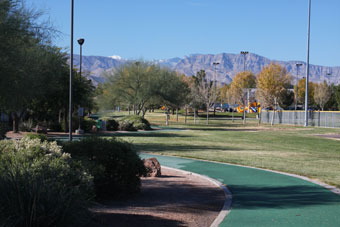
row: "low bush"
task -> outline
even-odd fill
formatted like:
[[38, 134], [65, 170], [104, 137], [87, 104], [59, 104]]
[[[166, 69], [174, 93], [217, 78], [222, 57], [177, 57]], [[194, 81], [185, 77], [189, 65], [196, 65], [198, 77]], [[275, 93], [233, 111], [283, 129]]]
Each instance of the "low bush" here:
[[27, 121], [23, 121], [19, 123], [19, 131], [27, 132], [31, 132], [34, 127], [34, 123], [32, 119], [28, 119]]
[[[82, 130], [84, 130], [86, 132], [91, 132], [92, 130], [93, 125], [97, 124], [96, 123], [96, 121], [90, 118], [86, 117], [82, 118], [81, 117], [80, 125]], [[74, 131], [79, 128], [79, 118], [77, 117], [72, 117], [72, 131]], [[61, 124], [61, 130], [64, 131], [65, 131], [65, 123], [64, 119]], [[68, 131], [68, 126], [67, 124], [66, 131]]]
[[0, 122], [0, 140], [4, 139], [6, 136], [5, 136], [8, 131], [10, 131], [10, 127], [9, 127], [8, 123], [4, 122]]
[[76, 226], [84, 224], [88, 221], [89, 217], [88, 208], [93, 197], [93, 179], [89, 174], [85, 172], [80, 162], [73, 161], [68, 154], [62, 152], [61, 147], [54, 142], [42, 142], [38, 139], [23, 138], [22, 140], [18, 141], [9, 140], [0, 142], [0, 226]]
[[81, 160], [83, 164], [88, 170], [91, 175], [94, 176], [94, 185], [97, 198], [116, 198], [122, 196], [126, 196], [138, 192], [140, 189], [140, 176], [145, 175], [146, 171], [143, 163], [135, 151], [134, 151], [129, 143], [116, 139], [117, 138], [106, 139], [95, 137], [91, 137], [79, 141], [67, 142], [63, 143], [64, 151], [70, 153], [72, 157]]
[[119, 122], [119, 127], [118, 127], [120, 131], [136, 131], [138, 130], [134, 127], [133, 123], [132, 123], [128, 121], [123, 120]]
[[112, 119], [106, 119], [106, 127], [107, 131], [117, 131], [119, 127], [119, 124], [116, 120]]
[[33, 139], [39, 139], [41, 142], [49, 140], [48, 139], [48, 137], [44, 134], [28, 133], [24, 135], [24, 138], [27, 138], [32, 140]]
[[[144, 118], [140, 116], [136, 115], [132, 115], [130, 116], [124, 117], [121, 122], [127, 122], [131, 123], [136, 130], [151, 130], [151, 126], [149, 122]], [[128, 129], [127, 131], [129, 131]]]

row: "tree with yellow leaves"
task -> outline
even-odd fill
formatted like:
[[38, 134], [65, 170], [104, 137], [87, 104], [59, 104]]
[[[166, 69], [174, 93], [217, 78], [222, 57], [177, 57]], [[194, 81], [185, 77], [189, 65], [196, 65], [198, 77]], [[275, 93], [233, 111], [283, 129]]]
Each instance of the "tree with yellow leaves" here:
[[331, 90], [329, 86], [325, 80], [324, 82], [320, 83], [314, 85], [314, 99], [315, 103], [319, 105], [322, 111], [324, 110], [324, 107], [326, 103], [327, 103], [331, 96]]
[[245, 124], [246, 119], [245, 116], [245, 107], [247, 103], [247, 94], [249, 95], [250, 89], [255, 87], [256, 83], [256, 78], [254, 74], [252, 72], [248, 71], [244, 71], [239, 73], [234, 77], [230, 86], [230, 91], [229, 95], [231, 95], [233, 100], [234, 101], [240, 103], [243, 107], [243, 123]]
[[261, 108], [273, 108], [274, 111], [272, 117], [271, 125], [273, 125], [275, 115], [275, 111], [283, 96], [287, 88], [291, 82], [291, 76], [287, 72], [287, 70], [278, 64], [271, 63], [269, 66], [263, 68], [261, 72], [257, 76], [257, 88], [256, 95], [257, 99], [261, 104]]

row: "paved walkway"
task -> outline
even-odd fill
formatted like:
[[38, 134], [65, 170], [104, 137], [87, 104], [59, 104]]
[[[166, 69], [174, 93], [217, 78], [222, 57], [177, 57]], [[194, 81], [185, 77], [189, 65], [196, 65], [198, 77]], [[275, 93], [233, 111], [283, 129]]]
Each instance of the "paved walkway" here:
[[287, 227], [298, 227], [302, 226], [315, 227], [340, 227], [340, 196], [331, 192], [327, 189], [313, 183], [289, 176], [262, 170], [230, 165], [173, 157], [169, 157], [145, 154], [141, 154], [142, 158], [155, 157], [159, 160], [162, 165], [189, 171], [205, 175], [218, 180], [227, 185], [233, 196], [232, 207], [231, 211], [221, 224], [220, 226], [237, 227], [235, 226], [252, 227], [274, 227], [278, 226]]

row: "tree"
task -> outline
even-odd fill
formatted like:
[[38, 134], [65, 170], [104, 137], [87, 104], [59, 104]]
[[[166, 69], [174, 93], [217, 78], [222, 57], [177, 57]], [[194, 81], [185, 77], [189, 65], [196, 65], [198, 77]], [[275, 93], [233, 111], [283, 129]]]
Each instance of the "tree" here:
[[248, 71], [244, 71], [239, 73], [235, 75], [230, 86], [231, 92], [230, 90], [230, 95], [232, 95], [234, 101], [240, 103], [243, 107], [243, 123], [245, 124], [246, 119], [245, 114], [245, 108], [247, 104], [249, 95], [250, 89], [255, 87], [256, 83], [256, 78], [252, 72]]
[[275, 115], [275, 111], [279, 103], [282, 102], [282, 98], [287, 88], [290, 84], [291, 80], [291, 76], [287, 72], [287, 70], [278, 64], [271, 63], [270, 65], [262, 69], [262, 70], [257, 76], [257, 90], [256, 95], [261, 104], [262, 108], [270, 107], [274, 110], [271, 124], [273, 124], [274, 119]]
[[48, 53], [47, 49], [50, 44], [48, 39], [50, 30], [42, 24], [37, 23], [40, 13], [35, 12], [24, 7], [22, 1], [18, 0], [2, 0], [0, 3], [0, 103], [2, 107], [7, 113], [12, 115], [13, 121], [13, 131], [17, 132], [20, 119], [24, 116], [30, 103], [41, 94], [44, 89], [46, 72], [50, 66], [44, 65], [45, 57]]
[[330, 98], [331, 94], [331, 91], [329, 86], [325, 80], [324, 82], [316, 84], [315, 83], [314, 90], [314, 99], [315, 103], [319, 105], [322, 111], [323, 111], [326, 104]]
[[[298, 102], [304, 104], [305, 102], [305, 97], [306, 85], [306, 81], [305, 77], [301, 79], [298, 82], [297, 86]], [[309, 103], [310, 105], [314, 105], [314, 86], [315, 84], [313, 82], [309, 82], [308, 97]]]
[[206, 123], [208, 126], [209, 122], [209, 109], [212, 107], [216, 100], [216, 95], [214, 91], [214, 82], [207, 79], [206, 76], [205, 70], [199, 70], [201, 71], [197, 72], [196, 76], [193, 76], [195, 82], [195, 86], [193, 87], [194, 91], [192, 92], [197, 95], [196, 96], [197, 101], [200, 100], [205, 104], [207, 114]]

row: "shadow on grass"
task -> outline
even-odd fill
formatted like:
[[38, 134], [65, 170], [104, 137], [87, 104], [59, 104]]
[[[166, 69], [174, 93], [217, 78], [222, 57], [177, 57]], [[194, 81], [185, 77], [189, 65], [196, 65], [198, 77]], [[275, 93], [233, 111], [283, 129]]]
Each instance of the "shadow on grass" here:
[[310, 186], [286, 186], [270, 187], [266, 186], [262, 187], [261, 186], [255, 187], [239, 185], [227, 185], [233, 195], [233, 200], [232, 209], [248, 209], [271, 208], [290, 208], [310, 206], [315, 206], [333, 204], [340, 204], [340, 196], [337, 195], [330, 192], [326, 189], [320, 187]]
[[205, 146], [191, 145], [185, 145], [173, 144], [175, 145], [163, 144], [159, 143], [159, 144], [155, 143], [151, 144], [141, 144], [135, 143], [134, 146], [138, 152], [164, 152], [162, 151], [169, 152], [184, 152], [205, 151], [224, 151], [229, 150], [236, 151], [240, 151], [244, 150], [240, 148], [223, 146], [224, 147], [218, 146], [211, 146], [203, 145]]

